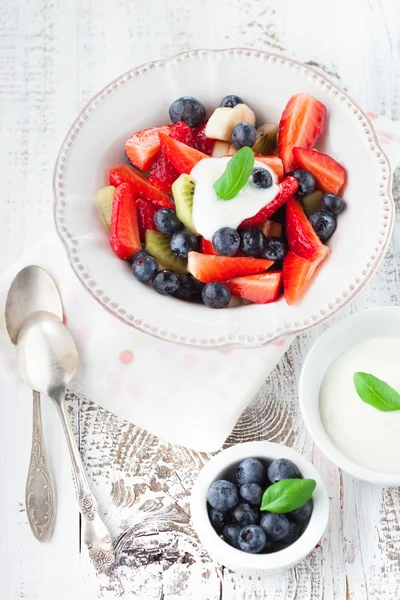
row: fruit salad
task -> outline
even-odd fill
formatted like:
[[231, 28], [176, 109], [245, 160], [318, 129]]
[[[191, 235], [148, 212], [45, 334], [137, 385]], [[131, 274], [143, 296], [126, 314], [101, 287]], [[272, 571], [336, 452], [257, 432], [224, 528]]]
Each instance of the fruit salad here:
[[174, 101], [169, 108], [170, 123], [136, 132], [125, 142], [125, 152], [128, 162], [112, 167], [108, 184], [97, 192], [97, 202], [105, 224], [110, 229], [110, 245], [117, 257], [131, 262], [133, 277], [159, 293], [183, 300], [202, 303], [211, 308], [223, 308], [252, 303], [271, 303], [283, 296], [290, 306], [302, 298], [317, 270], [331, 252], [325, 242], [335, 233], [338, 217], [346, 205], [340, 194], [346, 179], [345, 169], [333, 158], [315, 149], [315, 145], [325, 128], [327, 117], [326, 107], [310, 94], [301, 93], [290, 97], [279, 123], [257, 124], [254, 111], [237, 95], [227, 95], [208, 118], [203, 103], [188, 95]]
[[266, 466], [257, 458], [246, 458], [237, 465], [235, 481], [219, 479], [213, 482], [207, 492], [208, 515], [212, 526], [218, 535], [227, 543], [237, 549], [249, 553], [270, 553], [282, 550], [296, 542], [308, 525], [313, 509], [312, 495], [317, 483], [311, 479], [303, 479], [299, 470], [293, 462], [285, 458], [275, 459]]

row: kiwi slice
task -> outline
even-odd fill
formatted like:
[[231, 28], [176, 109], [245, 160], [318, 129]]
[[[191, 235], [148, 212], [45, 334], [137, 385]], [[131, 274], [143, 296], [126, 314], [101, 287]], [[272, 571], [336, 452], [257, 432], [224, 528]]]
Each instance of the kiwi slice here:
[[145, 236], [145, 244], [147, 252], [153, 256], [165, 269], [169, 269], [177, 273], [183, 274], [187, 273], [187, 261], [176, 256], [172, 251], [170, 247], [170, 236], [153, 230], [147, 230]]
[[112, 206], [114, 195], [116, 188], [110, 185], [111, 186], [106, 186], [100, 189], [96, 192], [96, 201], [101, 213], [104, 222], [107, 227], [110, 228], [112, 210]]
[[307, 195], [302, 198], [302, 202], [304, 211], [308, 217], [317, 212], [321, 210], [321, 203], [322, 191], [317, 190]]
[[172, 191], [175, 203], [176, 213], [181, 222], [191, 231], [195, 234], [198, 235], [194, 226], [193, 221], [192, 214], [193, 200], [195, 184], [188, 174], [181, 174], [179, 178], [172, 184]]
[[268, 155], [272, 154], [277, 147], [277, 138], [279, 126], [273, 123], [266, 123], [257, 128], [257, 136], [256, 141], [252, 149], [256, 153], [264, 155]]

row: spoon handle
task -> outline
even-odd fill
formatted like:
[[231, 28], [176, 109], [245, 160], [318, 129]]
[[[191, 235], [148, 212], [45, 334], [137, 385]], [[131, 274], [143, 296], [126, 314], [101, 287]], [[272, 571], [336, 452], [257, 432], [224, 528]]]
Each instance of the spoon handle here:
[[32, 531], [37, 540], [42, 542], [46, 541], [50, 536], [54, 526], [56, 510], [54, 486], [48, 466], [43, 436], [42, 427], [40, 401], [40, 394], [33, 390], [33, 424], [32, 443], [29, 472], [26, 483], [25, 496], [25, 501], [28, 520]]
[[68, 446], [71, 458], [76, 494], [82, 519], [82, 530], [84, 542], [88, 549], [90, 557], [96, 569], [102, 573], [106, 573], [110, 571], [115, 562], [115, 553], [109, 531], [99, 515], [97, 502], [90, 489], [80, 454], [75, 439], [68, 415], [64, 399], [57, 398], [56, 403], [62, 423]]

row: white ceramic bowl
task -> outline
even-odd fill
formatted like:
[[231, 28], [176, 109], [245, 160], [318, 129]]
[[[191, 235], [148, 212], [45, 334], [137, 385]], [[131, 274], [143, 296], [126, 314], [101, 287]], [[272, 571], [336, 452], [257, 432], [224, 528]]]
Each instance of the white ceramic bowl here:
[[[319, 474], [311, 463], [296, 451], [285, 446], [265, 441], [258, 441], [239, 444], [222, 451], [209, 462], [201, 471], [193, 487], [191, 502], [191, 517], [193, 525], [200, 540], [213, 559], [221, 564], [234, 570], [242, 569], [247, 570], [278, 571], [290, 567], [306, 557], [314, 548], [321, 538], [327, 525], [329, 513], [329, 500], [325, 486]], [[313, 511], [308, 526], [300, 537], [295, 543], [283, 550], [269, 554], [250, 554], [234, 548], [221, 539], [211, 525], [208, 514], [206, 496], [209, 486], [216, 480], [225, 478], [234, 481], [237, 466], [244, 458], [254, 457], [264, 461], [271, 461], [278, 458], [288, 458], [296, 464], [304, 478], [313, 478], [317, 484], [313, 496]]]
[[360, 465], [346, 456], [334, 443], [326, 431], [321, 419], [319, 407], [319, 391], [324, 376], [328, 368], [337, 357], [352, 346], [371, 336], [400, 336], [400, 307], [377, 307], [354, 314], [324, 332], [312, 347], [307, 356], [302, 369], [299, 384], [299, 399], [302, 415], [306, 426], [315, 443], [326, 456], [339, 467], [355, 477], [375, 484], [389, 486], [400, 486], [400, 464], [398, 473], [383, 473]]
[[[287, 58], [255, 50], [231, 49], [217, 51], [197, 50], [184, 53], [167, 60], [152, 63], [133, 69], [112, 82], [92, 99], [76, 119], [61, 147], [54, 173], [55, 223], [73, 269], [86, 290], [108, 311], [131, 326], [160, 338], [202, 347], [258, 347], [290, 333], [298, 332], [333, 315], [359, 291], [377, 268], [389, 240], [394, 212], [390, 189], [391, 176], [389, 163], [379, 144], [369, 119], [344, 91], [312, 68]], [[348, 178], [344, 194], [348, 207], [341, 216], [337, 231], [329, 242], [332, 251], [302, 301], [291, 308], [283, 300], [269, 305], [250, 305], [228, 310], [211, 310], [203, 306], [163, 297], [133, 279], [127, 262], [121, 261], [110, 251], [108, 234], [99, 215], [95, 202], [95, 191], [107, 183], [109, 169], [124, 160], [124, 142], [134, 131], [169, 121], [168, 108], [172, 101], [181, 95], [192, 95], [204, 101], [209, 115], [227, 93], [238, 93], [255, 110], [259, 123], [270, 121], [277, 122], [290, 96], [300, 92], [312, 93], [327, 106], [329, 117], [327, 131], [318, 143], [318, 148], [333, 156], [346, 167]]]

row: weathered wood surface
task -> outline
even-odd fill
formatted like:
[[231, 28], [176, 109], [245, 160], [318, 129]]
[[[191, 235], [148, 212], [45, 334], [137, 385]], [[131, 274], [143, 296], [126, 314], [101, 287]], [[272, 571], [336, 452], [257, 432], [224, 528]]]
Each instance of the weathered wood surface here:
[[[296, 392], [301, 363], [310, 346], [325, 325], [299, 336], [241, 419], [226, 444], [252, 439], [270, 439], [291, 445], [309, 457], [320, 470], [332, 497], [330, 525], [319, 547], [304, 562], [282, 575], [251, 577], [232, 573], [212, 563], [189, 526], [188, 502], [192, 481], [209, 457], [167, 444], [83, 399], [71, 398], [69, 404], [89, 478], [102, 506], [104, 518], [117, 542], [118, 568], [111, 579], [95, 576], [84, 551], [80, 554], [79, 525], [65, 447], [61, 442], [61, 430], [52, 407], [46, 402], [44, 418], [49, 457], [56, 478], [59, 512], [55, 532], [49, 544], [39, 545], [30, 535], [24, 510], [24, 487], [30, 440], [30, 394], [24, 389], [2, 379], [0, 409], [0, 598], [5, 600], [122, 598], [157, 599], [335, 600], [400, 599], [400, 500], [398, 490], [386, 490], [353, 480], [330, 464], [309, 441], [298, 411]], [[0, 233], [0, 270], [44, 235], [51, 226], [51, 172], [58, 146], [76, 113], [97, 89], [131, 66], [193, 47], [249, 46], [283, 52], [321, 68], [340, 82], [363, 107], [400, 119], [400, 12], [397, 0], [336, 0], [335, 4], [313, 0], [204, 0], [197, 2], [154, 0], [34, 0], [0, 1], [0, 167], [2, 182]], [[393, 241], [379, 272], [351, 306], [339, 316], [375, 304], [399, 304], [400, 226], [397, 219]]]

